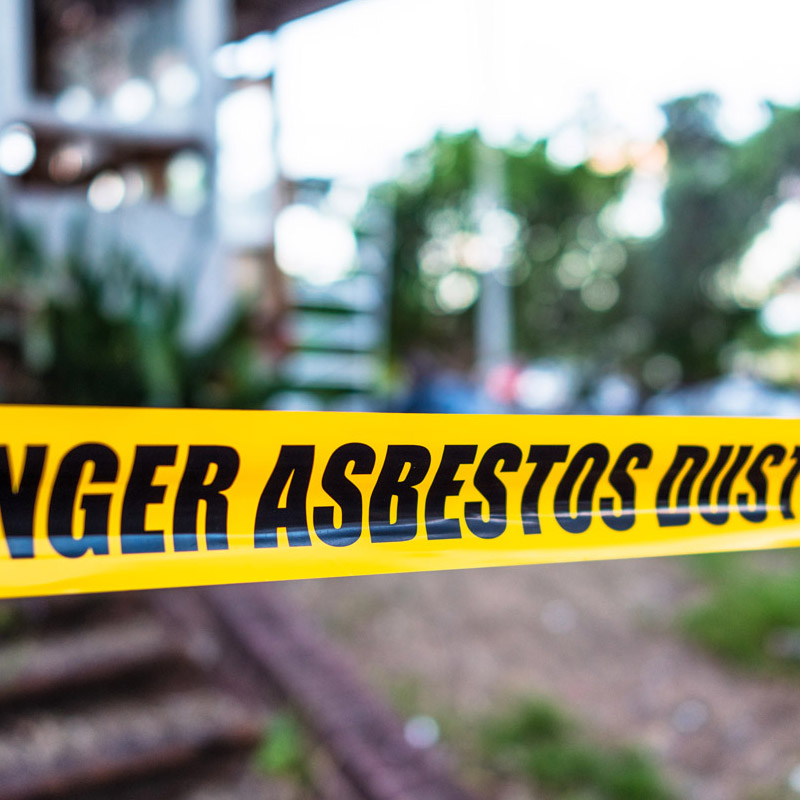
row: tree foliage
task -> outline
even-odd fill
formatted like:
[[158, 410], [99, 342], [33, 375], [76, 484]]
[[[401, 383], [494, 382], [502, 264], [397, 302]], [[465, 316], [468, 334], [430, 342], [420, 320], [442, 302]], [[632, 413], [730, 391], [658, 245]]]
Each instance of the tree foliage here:
[[[507, 279], [514, 285], [515, 337], [519, 351], [531, 355], [551, 352], [556, 331], [560, 351], [570, 350], [570, 343], [563, 335], [576, 342], [596, 332], [601, 322], [581, 313], [580, 301], [565, 291], [556, 278], [555, 265], [561, 255], [575, 248], [581, 239], [595, 234], [590, 225], [607, 201], [619, 192], [625, 175], [601, 176], [582, 166], [566, 171], [557, 168], [547, 159], [544, 141], [516, 152], [504, 152], [501, 164], [505, 206], [520, 222], [519, 240]], [[442, 274], [428, 274], [420, 266], [420, 251], [442, 225], [470, 232], [476, 225], [475, 205], [483, 146], [475, 132], [457, 136], [438, 136], [425, 151], [412, 155], [406, 176], [375, 191], [373, 200], [391, 205], [395, 224], [391, 302], [391, 344], [394, 357], [402, 357], [417, 348], [440, 351], [470, 350], [474, 331], [474, 308], [448, 315], [436, 304], [436, 288]], [[456, 258], [451, 265], [453, 271], [470, 269]]]
[[[768, 224], [770, 213], [796, 191], [800, 169], [800, 110], [772, 107], [770, 123], [760, 133], [742, 142], [730, 142], [718, 132], [719, 99], [709, 93], [675, 100], [663, 106], [666, 124], [661, 143], [668, 157], [661, 176], [663, 225], [653, 237], [636, 239], [614, 229], [611, 214], [637, 176], [635, 159], [616, 172], [599, 174], [590, 162], [567, 170], [549, 160], [546, 141], [494, 152], [493, 158], [502, 165], [502, 203], [521, 224], [506, 278], [512, 285], [515, 351], [523, 358], [567, 357], [579, 363], [588, 379], [610, 370], [628, 374], [647, 392], [657, 390], [680, 377], [686, 384], [714, 377], [728, 370], [731, 349], [739, 345], [757, 349], [770, 345], [770, 338], [757, 323], [757, 304], [738, 297], [732, 281], [742, 255]], [[448, 313], [435, 300], [443, 269], [425, 270], [425, 247], [443, 225], [467, 232], [477, 230], [476, 199], [481, 193], [481, 154], [489, 150], [476, 133], [436, 137], [428, 147], [409, 158], [408, 167], [396, 182], [377, 188], [372, 200], [389, 206], [395, 221], [391, 306], [392, 355], [400, 360], [419, 348], [440, 353], [471, 352], [474, 335], [474, 306]], [[470, 271], [455, 253], [448, 270]], [[651, 365], [666, 362], [675, 368], [661, 377]]]

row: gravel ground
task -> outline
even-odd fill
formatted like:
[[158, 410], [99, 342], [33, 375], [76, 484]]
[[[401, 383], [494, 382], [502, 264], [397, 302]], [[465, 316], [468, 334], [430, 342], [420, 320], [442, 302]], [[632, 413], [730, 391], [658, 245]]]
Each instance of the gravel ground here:
[[685, 797], [698, 800], [749, 800], [766, 788], [785, 786], [788, 774], [800, 761], [800, 681], [738, 673], [694, 648], [674, 633], [670, 624], [678, 610], [699, 590], [680, 559], [652, 559], [308, 581], [285, 585], [285, 590], [295, 601], [312, 612], [351, 655], [361, 674], [383, 693], [395, 698], [411, 691], [417, 712], [468, 720], [503, 709], [522, 696], [548, 696], [588, 723], [599, 735], [649, 748]]

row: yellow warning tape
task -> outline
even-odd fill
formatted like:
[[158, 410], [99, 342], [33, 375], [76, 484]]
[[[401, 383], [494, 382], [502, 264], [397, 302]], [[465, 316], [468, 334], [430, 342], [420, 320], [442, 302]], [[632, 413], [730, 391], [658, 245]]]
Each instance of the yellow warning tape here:
[[0, 517], [0, 596], [8, 597], [632, 557], [793, 546], [800, 544], [796, 490], [800, 468], [800, 420], [625, 417], [463, 416], [9, 406], [0, 408]]

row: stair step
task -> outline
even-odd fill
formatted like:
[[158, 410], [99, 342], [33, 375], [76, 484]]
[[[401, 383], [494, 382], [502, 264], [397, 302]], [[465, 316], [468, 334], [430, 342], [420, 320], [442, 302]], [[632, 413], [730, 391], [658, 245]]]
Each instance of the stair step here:
[[117, 703], [105, 710], [75, 715], [36, 714], [15, 720], [0, 736], [0, 796], [5, 800], [25, 800], [83, 790], [118, 780], [183, 766], [192, 761], [201, 751], [251, 746], [260, 738], [262, 726], [261, 716], [227, 695], [203, 690]]
[[32, 637], [0, 644], [0, 702], [23, 699], [128, 674], [143, 668], [173, 661], [179, 657], [180, 651], [174, 640], [163, 626], [149, 619], [143, 617], [126, 620], [121, 624], [105, 624], [85, 631], [55, 634], [44, 637]]

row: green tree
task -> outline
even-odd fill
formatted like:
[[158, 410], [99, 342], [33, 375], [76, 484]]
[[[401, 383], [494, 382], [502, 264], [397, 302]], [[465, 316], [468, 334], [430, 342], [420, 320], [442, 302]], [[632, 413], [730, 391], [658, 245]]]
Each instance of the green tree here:
[[[418, 348], [451, 354], [455, 348], [468, 352], [473, 342], [474, 306], [451, 313], [437, 301], [437, 289], [448, 274], [472, 273], [466, 238], [477, 232], [481, 217], [475, 210], [480, 198], [481, 145], [476, 132], [455, 136], [437, 136], [429, 146], [409, 158], [407, 171], [398, 181], [376, 188], [372, 200], [391, 207], [395, 232], [392, 268], [390, 341], [394, 358], [401, 358]], [[554, 268], [564, 254], [593, 247], [602, 238], [595, 220], [606, 203], [621, 192], [625, 174], [598, 175], [584, 165], [566, 171], [548, 161], [545, 141], [521, 149], [501, 152], [503, 203], [516, 220], [519, 230], [506, 279], [514, 286], [515, 336], [518, 351], [529, 356], [573, 352], [607, 325], [605, 316], [587, 313], [579, 293], [565, 288]], [[438, 245], [439, 259], [425, 259]]]
[[[718, 376], [728, 367], [723, 356], [731, 343], [757, 350], [775, 343], [757, 324], [757, 310], [736, 294], [731, 283], [742, 255], [768, 223], [771, 211], [792, 193], [791, 177], [800, 171], [800, 109], [771, 107], [771, 122], [758, 134], [738, 144], [726, 140], [718, 129], [719, 99], [709, 93], [674, 100], [663, 107], [666, 120], [663, 141], [667, 154], [662, 202], [663, 224], [656, 236], [644, 239], [626, 238], [614, 230], [607, 213], [623, 196], [638, 167], [635, 163], [613, 174], [597, 174], [590, 162], [571, 169], [559, 168], [548, 159], [546, 140], [494, 153], [502, 165], [502, 202], [519, 224], [506, 279], [513, 285], [515, 352], [524, 357], [568, 357], [580, 363], [587, 380], [607, 370], [623, 371], [639, 382], [646, 395], [677, 379], [690, 384]], [[389, 206], [395, 223], [391, 309], [392, 355], [399, 360], [418, 348], [449, 354], [460, 348], [469, 355], [474, 336], [474, 307], [452, 310], [437, 302], [437, 288], [448, 273], [469, 274], [473, 267], [456, 244], [479, 229], [480, 163], [481, 146], [476, 132], [455, 136], [437, 136], [428, 147], [410, 157], [407, 171], [395, 182], [376, 189], [372, 200]], [[662, 377], [652, 366], [671, 366]]]

